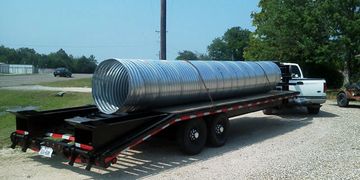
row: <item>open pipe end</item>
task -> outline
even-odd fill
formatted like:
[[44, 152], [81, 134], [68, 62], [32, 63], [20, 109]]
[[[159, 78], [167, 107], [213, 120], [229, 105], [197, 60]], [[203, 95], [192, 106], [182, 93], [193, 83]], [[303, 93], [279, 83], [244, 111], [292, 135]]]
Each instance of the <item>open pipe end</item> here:
[[127, 70], [122, 63], [115, 59], [110, 59], [104, 61], [99, 64], [94, 73], [92, 81], [92, 95], [95, 102], [100, 111], [106, 114], [112, 114], [122, 110], [125, 102], [128, 95], [129, 83], [129, 75]]

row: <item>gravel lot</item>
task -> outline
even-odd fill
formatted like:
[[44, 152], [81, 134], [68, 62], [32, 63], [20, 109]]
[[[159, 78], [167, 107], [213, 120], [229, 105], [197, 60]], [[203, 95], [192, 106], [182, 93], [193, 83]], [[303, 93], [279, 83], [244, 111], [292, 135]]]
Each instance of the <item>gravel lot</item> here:
[[119, 178], [128, 179], [144, 178], [149, 179], [360, 179], [360, 104], [353, 105], [348, 108], [338, 108], [333, 101], [329, 101], [323, 106], [319, 116], [308, 116], [304, 109], [287, 110], [278, 116], [264, 116], [261, 112], [257, 112], [238, 117], [232, 119], [230, 138], [225, 146], [218, 148], [206, 148], [201, 154], [194, 156], [185, 156], [179, 152], [174, 141], [162, 138], [155, 138], [120, 156], [118, 163], [107, 169], [93, 168], [91, 172], [85, 171], [83, 164], [72, 167], [65, 165], [66, 161], [62, 157], [42, 158], [31, 152], [21, 154], [19, 150], [4, 149], [0, 151], [0, 179], [21, 179], [25, 178], [42, 179], [48, 178], [59, 179]]
[[87, 78], [92, 77], [92, 74], [72, 74], [73, 78], [54, 77], [52, 74], [32, 74], [30, 75], [0, 75], [0, 87], [16, 86], [25, 85], [37, 84], [43, 82], [47, 82], [60, 81], [76, 79]]

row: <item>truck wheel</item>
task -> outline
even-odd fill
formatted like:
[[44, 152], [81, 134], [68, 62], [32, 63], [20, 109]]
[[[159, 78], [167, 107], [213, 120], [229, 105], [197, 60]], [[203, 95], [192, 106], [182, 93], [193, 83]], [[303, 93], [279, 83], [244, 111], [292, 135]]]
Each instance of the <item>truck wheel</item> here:
[[345, 93], [343, 92], [342, 92], [338, 94], [337, 97], [337, 105], [340, 107], [344, 107], [348, 106], [349, 102], [349, 100], [347, 98]]
[[208, 120], [207, 118], [208, 136], [207, 141], [210, 146], [216, 147], [223, 146], [226, 142], [228, 137], [229, 121], [228, 117], [224, 114], [220, 114], [209, 118]]
[[200, 119], [193, 119], [195, 120], [191, 120], [181, 123], [177, 131], [177, 141], [179, 145], [181, 150], [185, 153], [190, 155], [194, 155], [200, 153], [204, 147], [205, 143], [206, 143], [207, 131], [206, 125], [204, 120]]
[[308, 106], [307, 109], [309, 114], [318, 114], [320, 110], [320, 107], [314, 107]]

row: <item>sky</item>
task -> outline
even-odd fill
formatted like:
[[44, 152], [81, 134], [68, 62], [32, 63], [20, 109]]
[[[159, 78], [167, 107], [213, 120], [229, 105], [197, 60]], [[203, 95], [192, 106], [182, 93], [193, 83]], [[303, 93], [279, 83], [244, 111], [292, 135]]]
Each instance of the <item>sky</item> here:
[[[44, 54], [57, 51], [61, 48], [76, 57], [83, 55], [87, 56], [94, 55], [99, 62], [106, 59], [113, 58], [148, 59], [159, 59], [160, 36], [158, 32], [160, 28], [160, 0], [108, 0], [104, 1], [98, 0], [35, 0], [31, 1], [25, 0], [0, 0], [0, 45], [12, 48], [28, 47], [34, 49], [38, 52]], [[206, 53], [207, 47], [215, 37], [221, 37], [226, 30], [235, 26], [239, 26], [254, 31], [250, 14], [259, 11], [258, 4], [259, 0], [167, 0], [167, 59], [175, 59], [179, 51], [190, 50], [199, 53]]]

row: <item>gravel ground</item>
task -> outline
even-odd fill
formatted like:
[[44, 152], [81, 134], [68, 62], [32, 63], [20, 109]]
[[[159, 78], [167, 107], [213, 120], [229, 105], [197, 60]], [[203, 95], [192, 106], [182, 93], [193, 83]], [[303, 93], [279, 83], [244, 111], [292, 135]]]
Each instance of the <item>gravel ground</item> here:
[[319, 115], [309, 116], [304, 109], [287, 110], [277, 116], [265, 116], [261, 112], [257, 112], [237, 117], [232, 119], [230, 136], [226, 145], [219, 148], [206, 148], [201, 154], [193, 156], [185, 156], [179, 152], [174, 141], [162, 138], [155, 138], [119, 156], [118, 163], [107, 169], [93, 168], [91, 172], [85, 171], [83, 164], [72, 167], [65, 165], [66, 161], [62, 157], [42, 158], [31, 152], [21, 154], [19, 150], [4, 149], [0, 151], [0, 179], [21, 179], [25, 178], [42, 179], [67, 179], [112, 178], [135, 179], [139, 178], [152, 179], [360, 179], [360, 104], [353, 105], [348, 108], [338, 108], [333, 101], [329, 101], [323, 107]]
[[0, 75], [0, 87], [17, 86], [24, 85], [37, 84], [43, 82], [47, 82], [62, 81], [76, 79], [87, 78], [92, 77], [92, 74], [72, 74], [73, 78], [69, 78], [55, 77], [51, 74], [33, 74], [29, 75]]

